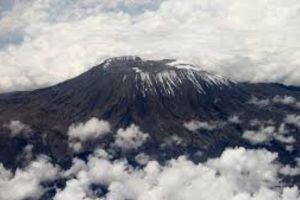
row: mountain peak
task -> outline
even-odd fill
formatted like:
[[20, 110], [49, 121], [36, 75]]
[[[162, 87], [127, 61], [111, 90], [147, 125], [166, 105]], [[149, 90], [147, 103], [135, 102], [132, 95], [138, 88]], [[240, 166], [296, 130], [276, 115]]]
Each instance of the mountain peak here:
[[159, 65], [161, 69], [162, 68], [169, 68], [186, 69], [201, 70], [200, 68], [188, 62], [180, 60], [173, 59], [153, 60], [145, 60], [138, 56], [121, 56], [117, 57], [114, 57], [106, 59], [103, 64], [103, 68], [105, 69], [111, 66], [115, 67], [118, 66], [130, 68], [135, 68], [136, 70], [136, 65], [139, 65], [139, 67], [152, 69], [156, 68], [157, 69]]
[[104, 65], [103, 68], [109, 68], [107, 67], [112, 66], [118, 64], [131, 63], [142, 62], [142, 59], [140, 57], [136, 56], [121, 56], [119, 57], [114, 57], [107, 59], [104, 61]]
[[175, 95], [179, 92], [182, 92], [182, 88], [188, 88], [198, 93], [205, 94], [213, 87], [221, 89], [225, 87], [228, 87], [234, 83], [233, 81], [217, 75], [213, 73], [202, 70], [201, 68], [187, 62], [169, 59], [159, 60], [143, 60], [139, 57], [135, 56], [125, 56], [121, 57], [116, 57], [105, 60], [99, 67], [100, 73], [106, 74], [106, 77], [110, 76], [114, 81], [121, 80], [123, 84], [132, 84], [146, 96], [156, 94], [171, 95]]

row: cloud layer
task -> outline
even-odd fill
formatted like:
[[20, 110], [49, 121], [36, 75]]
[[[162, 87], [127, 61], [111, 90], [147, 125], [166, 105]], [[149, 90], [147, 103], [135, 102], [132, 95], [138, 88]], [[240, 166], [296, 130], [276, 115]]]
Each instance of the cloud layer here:
[[30, 132], [31, 130], [31, 128], [27, 125], [17, 120], [11, 120], [9, 124], [5, 124], [2, 126], [10, 130], [12, 136], [16, 136], [23, 133], [25, 134]]
[[28, 89], [53, 84], [79, 74], [95, 64], [108, 57], [132, 54], [154, 59], [167, 58], [176, 58], [194, 63], [205, 69], [211, 70], [238, 80], [263, 81], [275, 81], [292, 84], [300, 84], [299, 65], [300, 30], [299, 21], [299, 15], [300, 2], [296, 0], [287, 0], [259, 1], [254, 4], [251, 0], [234, 1], [216, 0], [211, 1], [199, 0], [157, 0], [153, 1], [145, 0], [140, 1], [130, 0], [92, 0], [86, 1], [30, 0], [28, 1], [4, 1], [0, 6], [0, 61], [0, 91]]
[[136, 149], [143, 145], [149, 137], [149, 135], [140, 131], [139, 127], [133, 124], [132, 125], [126, 128], [127, 129], [122, 129], [122, 128], [118, 130], [116, 135], [114, 144], [118, 147], [124, 150]]
[[59, 173], [60, 171], [59, 167], [55, 166], [50, 162], [48, 157], [44, 156], [40, 156], [37, 160], [32, 161], [28, 166], [23, 169], [17, 169], [14, 174], [8, 170], [3, 167], [2, 163], [0, 163], [0, 199], [5, 200], [12, 200], [33, 199], [37, 199], [42, 196], [46, 189], [41, 186], [41, 183], [54, 180], [59, 177]]
[[[130, 165], [124, 160], [110, 161], [104, 151], [100, 149], [85, 162], [76, 158], [73, 162], [73, 166], [67, 173], [68, 180], [65, 188], [59, 190], [54, 199], [57, 200], [65, 200], [74, 199], [78, 200], [87, 199], [94, 200], [98, 199], [117, 200], [127, 199], [150, 200], [158, 199], [173, 200], [187, 199], [192, 200], [206, 199], [215, 200], [221, 199], [242, 200], [295, 200], [300, 198], [297, 187], [284, 187], [280, 181], [279, 174], [282, 166], [276, 162], [277, 154], [269, 152], [265, 150], [247, 150], [243, 148], [226, 149], [219, 158], [211, 159], [202, 164], [195, 164], [184, 157], [171, 160], [165, 165], [161, 165], [155, 161], [149, 161], [144, 168], [135, 168]], [[98, 191], [92, 190], [90, 185], [100, 185], [103, 190]], [[104, 197], [99, 199], [99, 194]], [[285, 169], [281, 171], [289, 171]]]
[[85, 160], [74, 158], [72, 166], [68, 169], [64, 171], [56, 165], [51, 163], [51, 161], [48, 157], [41, 155], [23, 168], [19, 168], [14, 172], [4, 168], [0, 162], [0, 199], [7, 200], [37, 199], [50, 189], [49, 185], [55, 181], [60, 179], [67, 182], [60, 187], [56, 187], [55, 200], [119, 200], [127, 199], [140, 200], [152, 200], [156, 199], [175, 200], [185, 199], [194, 200], [204, 199], [215, 200], [223, 199], [238, 200], [296, 200], [300, 199], [300, 193], [296, 186], [288, 187], [281, 180], [280, 174], [291, 176], [298, 175], [300, 170], [299, 159], [296, 159], [297, 165], [293, 167], [289, 165], [285, 166], [277, 161], [278, 155], [264, 149], [250, 150], [240, 147], [238, 148], [228, 148], [219, 157], [211, 159], [203, 163], [196, 164], [191, 161], [185, 156], [167, 161], [166, 164], [160, 164], [154, 160], [150, 160], [148, 156], [144, 154], [139, 157], [143, 157], [143, 167], [135, 167], [129, 164], [126, 159], [112, 160], [111, 155], [102, 149], [97, 149]]
[[[211, 158], [200, 163], [196, 163], [189, 159], [188, 155], [184, 155], [162, 162], [157, 161], [153, 156], [141, 150], [135, 153], [129, 151], [137, 163], [133, 163], [125, 157], [118, 157], [113, 147], [118, 147], [125, 151], [139, 149], [151, 136], [141, 131], [139, 127], [133, 124], [124, 129], [120, 128], [114, 134], [108, 122], [96, 118], [92, 118], [84, 122], [70, 125], [68, 133], [70, 145], [76, 151], [81, 151], [81, 144], [91, 140], [101, 139], [108, 133], [112, 134], [113, 139], [107, 149], [103, 149], [98, 146], [93, 147], [93, 152], [85, 157], [73, 157], [72, 164], [67, 170], [61, 167], [45, 155], [38, 155], [33, 159], [32, 149], [34, 145], [28, 145], [23, 149], [27, 156], [28, 164], [15, 170], [5, 168], [0, 162], [0, 199], [7, 200], [39, 199], [43, 195], [53, 194], [53, 200], [123, 200], [127, 199], [138, 200], [180, 200], [185, 199], [194, 200], [217, 200], [221, 199], [236, 200], [300, 200], [300, 193], [298, 187], [285, 183], [283, 178], [296, 176], [300, 175], [300, 158], [295, 157], [294, 164], [292, 159], [289, 165], [281, 163], [277, 153], [262, 149], [246, 149], [242, 147], [228, 148], [218, 157]], [[290, 145], [295, 141], [286, 128], [286, 124], [298, 126], [299, 115], [288, 115], [278, 128], [271, 121], [265, 122], [252, 119], [251, 124], [258, 129], [243, 132], [243, 137], [254, 144], [262, 144], [274, 140]], [[224, 122], [212, 121], [208, 122], [193, 121], [182, 125], [192, 131], [203, 130], [212, 130], [224, 126]], [[17, 127], [13, 130], [22, 133], [25, 125], [18, 121], [12, 121], [10, 127]], [[172, 145], [180, 143], [180, 138], [175, 136], [169, 138], [165, 145]], [[240, 123], [239, 116], [234, 116], [226, 123]], [[74, 148], [78, 144], [80, 148]]]
[[82, 143], [83, 143], [87, 141], [95, 139], [100, 139], [102, 138], [111, 131], [111, 127], [109, 123], [109, 122], [95, 118], [90, 119], [84, 123], [73, 124], [70, 126], [68, 131], [69, 141], [70, 146], [76, 151], [80, 151], [82, 148]]

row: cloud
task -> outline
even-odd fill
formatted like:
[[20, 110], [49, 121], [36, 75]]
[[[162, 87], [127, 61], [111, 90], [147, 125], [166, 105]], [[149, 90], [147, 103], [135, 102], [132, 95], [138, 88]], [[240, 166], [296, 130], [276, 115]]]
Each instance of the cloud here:
[[297, 126], [299, 129], [300, 127], [300, 116], [298, 115], [290, 114], [292, 115], [288, 115], [285, 119], [285, 122], [289, 124], [291, 124]]
[[95, 118], [92, 118], [85, 122], [86, 123], [82, 123], [72, 124], [69, 128], [68, 133], [70, 146], [76, 151], [80, 151], [82, 147], [82, 143], [86, 141], [101, 138], [107, 134], [111, 131], [111, 128], [109, 122]]
[[284, 95], [284, 96], [277, 95], [272, 99], [259, 99], [255, 97], [251, 97], [253, 98], [247, 103], [256, 105], [261, 108], [275, 104], [281, 104], [294, 106], [296, 108], [300, 108], [300, 102], [295, 98], [291, 96]]
[[291, 105], [295, 107], [295, 108], [299, 108], [300, 110], [300, 102], [295, 98], [294, 97], [285, 95], [286, 96], [280, 96], [278, 95], [274, 97], [273, 100], [274, 103], [279, 103], [287, 105]]
[[71, 139], [79, 139], [80, 141], [84, 141], [90, 139], [98, 138], [103, 136], [111, 131], [109, 123], [105, 121], [97, 119], [98, 118], [91, 118], [91, 119], [84, 123], [73, 124], [69, 127], [68, 134]]
[[[288, 187], [281, 183], [279, 176], [282, 165], [276, 162], [277, 154], [264, 150], [247, 150], [243, 148], [229, 148], [224, 151], [220, 157], [208, 160], [207, 162], [196, 164], [190, 161], [184, 156], [168, 161], [164, 166], [155, 161], [149, 161], [143, 168], [135, 168], [130, 165], [124, 160], [111, 161], [105, 156], [91, 155], [87, 161], [80, 164], [80, 170], [75, 170], [73, 175], [69, 177], [65, 188], [59, 190], [54, 199], [56, 200], [81, 199], [79, 200], [88, 199], [92, 200], [101, 199], [115, 200], [120, 199], [146, 200], [159, 199], [170, 199], [174, 200], [185, 199], [205, 199], [216, 200], [220, 199], [245, 200], [257, 200], [261, 199], [268, 200], [296, 200], [300, 198], [298, 187]], [[107, 188], [107, 193], [100, 190], [95, 191], [89, 187], [92, 184], [97, 185], [103, 189]]]
[[253, 98], [249, 101], [249, 104], [253, 104], [256, 105], [261, 108], [265, 107], [270, 105], [271, 101], [268, 99], [261, 99], [261, 100], [255, 97], [251, 97]]
[[49, 158], [44, 156], [40, 156], [37, 160], [31, 162], [28, 166], [23, 169], [17, 169], [14, 173], [4, 168], [2, 164], [0, 164], [0, 200], [14, 200], [33, 199], [37, 199], [44, 193], [45, 189], [41, 184], [42, 182], [54, 180], [58, 178], [60, 169], [49, 162]]
[[[243, 148], [239, 148], [235, 149], [230, 149], [224, 152], [219, 159], [213, 159], [208, 161], [207, 165], [219, 171], [224, 176], [229, 180], [233, 180], [233, 182], [237, 183], [238, 191], [246, 191], [252, 193], [259, 191], [259, 187], [271, 187], [277, 185], [277, 175], [278, 166], [274, 165], [275, 160], [278, 154], [269, 152], [265, 150], [261, 150], [257, 151], [253, 150], [246, 150]], [[236, 167], [232, 166], [236, 165]]]
[[208, 131], [214, 130], [220, 128], [224, 125], [222, 122], [205, 122], [192, 120], [192, 121], [185, 123], [184, 122], [184, 127], [191, 131], [202, 130], [210, 130]]
[[148, 156], [142, 153], [138, 154], [135, 158], [143, 163], [138, 168], [131, 165], [124, 159], [114, 160], [109, 153], [102, 149], [96, 149], [94, 153], [85, 160], [78, 158], [74, 158], [71, 168], [63, 171], [55, 165], [50, 162], [49, 158], [44, 156], [40, 156], [23, 169], [17, 169], [15, 173], [5, 168], [0, 163], [0, 199], [7, 200], [37, 199], [48, 189], [42, 183], [62, 178], [67, 182], [62, 188], [58, 188], [53, 200], [94, 200], [105, 199], [109, 200], [128, 199], [139, 200], [166, 199], [178, 200], [181, 199], [206, 199], [217, 200], [222, 198], [236, 200], [257, 200], [261, 199], [268, 200], [298, 200], [300, 196], [297, 186], [287, 187], [281, 180], [280, 174], [292, 176], [299, 174], [299, 167], [284, 166], [277, 161], [278, 157], [277, 153], [273, 153], [263, 149], [254, 150], [250, 150], [241, 147], [237, 148], [228, 148], [222, 153], [220, 157], [212, 158], [205, 162], [196, 164], [191, 161], [186, 157], [182, 156], [176, 159], [171, 159], [164, 164], [160, 164], [156, 161], [150, 161]]
[[118, 147], [124, 150], [136, 149], [143, 145], [149, 137], [149, 135], [140, 131], [139, 127], [133, 124], [132, 125], [128, 127], [125, 129], [122, 128], [118, 130], [116, 135], [114, 144]]
[[286, 104], [288, 105], [297, 103], [297, 101], [294, 97], [290, 96], [286, 96], [286, 95], [282, 97], [278, 95], [277, 95], [273, 98], [273, 102], [277, 103]]
[[183, 138], [182, 138], [177, 135], [171, 135], [170, 137], [166, 138], [162, 144], [159, 146], [163, 149], [167, 147], [172, 147], [182, 145], [184, 145]]
[[290, 144], [294, 143], [296, 141], [294, 137], [288, 135], [289, 131], [286, 129], [286, 125], [283, 123], [277, 129], [276, 127], [271, 125], [265, 126], [260, 126], [259, 130], [247, 130], [244, 132], [242, 137], [248, 140], [253, 144], [259, 144], [268, 142], [274, 140], [276, 140], [283, 143]]
[[291, 165], [287, 165], [283, 167], [280, 169], [280, 173], [287, 176], [293, 176], [300, 175], [300, 158], [296, 158], [296, 166], [294, 167], [289, 166]]
[[23, 123], [18, 120], [13, 120], [8, 124], [4, 124], [3, 126], [8, 129], [10, 130], [11, 134], [13, 137], [23, 133], [26, 134], [30, 132], [31, 132], [31, 128], [27, 125]]
[[222, 75], [228, 76], [238, 80], [261, 81], [275, 81], [292, 84], [300, 84], [299, 72], [299, 34], [300, 28], [298, 23], [300, 2], [293, 0], [274, 0], [271, 5], [268, 1], [261, 1], [254, 4], [251, 0], [237, 1], [231, 0], [197, 1], [191, 0], [141, 1], [119, 0], [112, 1], [104, 0], [76, 1], [40, 0], [31, 0], [27, 1], [15, 1], [0, 17], [0, 37], [5, 39], [1, 40], [0, 59], [1, 70], [0, 91], [29, 89], [53, 84], [78, 75], [92, 66], [109, 57], [123, 55], [140, 55], [145, 58], [155, 59], [166, 58], [174, 58], [194, 63], [207, 70], [216, 71]]
[[228, 122], [234, 124], [238, 124], [242, 122], [239, 117], [240, 116], [234, 115], [232, 117], [231, 115], [228, 119]]
[[257, 119], [253, 119], [249, 121], [250, 126], [254, 127], [262, 125], [262, 124], [267, 125], [274, 125], [275, 124], [273, 120], [263, 121]]
[[256, 144], [263, 143], [271, 140], [272, 139], [272, 135], [275, 134], [275, 127], [271, 126], [267, 126], [269, 127], [261, 127], [260, 130], [256, 131], [250, 131], [248, 130], [243, 133], [243, 138], [244, 138], [250, 141], [251, 143]]
[[76, 179], [72, 179], [68, 181], [67, 180], [65, 189], [63, 191], [59, 191], [57, 195], [54, 198], [54, 200], [96, 200], [96, 198], [86, 198], [87, 195], [86, 194], [84, 189], [84, 185], [78, 180]]
[[138, 154], [135, 158], [136, 162], [141, 165], [145, 165], [149, 162], [150, 158], [149, 156], [143, 153]]

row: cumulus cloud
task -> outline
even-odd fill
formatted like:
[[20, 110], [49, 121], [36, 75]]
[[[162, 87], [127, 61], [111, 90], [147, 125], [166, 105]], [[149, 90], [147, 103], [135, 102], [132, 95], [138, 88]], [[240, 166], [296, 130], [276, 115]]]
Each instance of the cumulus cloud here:
[[232, 117], [231, 115], [228, 119], [228, 122], [234, 124], [238, 124], [242, 122], [239, 117], [240, 116], [234, 115]]
[[[300, 198], [298, 187], [286, 187], [280, 181], [279, 174], [282, 167], [276, 160], [278, 155], [265, 150], [247, 150], [243, 148], [231, 148], [224, 151], [220, 157], [211, 159], [204, 163], [196, 164], [190, 161], [185, 157], [181, 157], [171, 160], [164, 165], [160, 165], [157, 161], [151, 161], [141, 168], [135, 168], [130, 165], [124, 160], [110, 161], [107, 157], [94, 155], [90, 156], [87, 162], [82, 161], [80, 170], [75, 170], [72, 176], [70, 176], [65, 188], [59, 190], [54, 199], [57, 200], [80, 199], [91, 199], [89, 200], [104, 199], [114, 200], [121, 199], [145, 200], [160, 199], [174, 200], [185, 199], [206, 199], [217, 200], [221, 199], [266, 200], [296, 200]], [[102, 188], [107, 188], [107, 192], [97, 193], [89, 187], [91, 184], [98, 185]]]
[[128, 127], [125, 129], [122, 128], [118, 130], [116, 135], [114, 144], [118, 147], [124, 150], [136, 149], [143, 145], [149, 137], [149, 135], [140, 131], [139, 127], [133, 124], [132, 125]]
[[209, 122], [205, 122], [192, 120], [192, 121], [185, 123], [184, 122], [184, 127], [191, 131], [202, 130], [210, 130], [208, 131], [214, 130], [220, 128], [225, 124], [221, 122], [214, 122], [216, 121]]
[[255, 97], [252, 97], [252, 98], [248, 103], [256, 105], [261, 108], [272, 105], [273, 104], [280, 104], [289, 105], [293, 106], [297, 108], [300, 108], [300, 102], [294, 97], [285, 95], [283, 96], [277, 95], [272, 99], [259, 99]]
[[37, 199], [44, 193], [45, 189], [41, 184], [46, 181], [50, 181], [54, 180], [58, 178], [60, 169], [56, 166], [50, 163], [49, 158], [44, 156], [40, 156], [37, 160], [31, 162], [28, 166], [23, 169], [17, 169], [14, 174], [9, 170], [5, 169], [1, 163], [0, 166], [0, 200], [14, 200], [33, 199]]
[[287, 165], [281, 168], [280, 171], [281, 174], [289, 176], [293, 176], [300, 175], [300, 158], [297, 158], [296, 161], [296, 166], [292, 167], [289, 165]]
[[270, 105], [271, 101], [268, 99], [259, 99], [255, 97], [251, 97], [253, 98], [248, 102], [251, 104], [257, 105], [258, 107], [262, 108]]
[[295, 104], [296, 103], [296, 99], [294, 97], [290, 96], [286, 96], [286, 95], [282, 97], [282, 96], [277, 95], [273, 98], [273, 102], [278, 103], [287, 104], [287, 105], [291, 104]]
[[163, 148], [170, 147], [178, 146], [180, 145], [184, 145], [183, 138], [182, 138], [177, 135], [171, 135], [170, 137], [166, 138], [162, 144], [161, 143], [160, 148], [165, 149]]
[[252, 141], [250, 142], [254, 144], [263, 143], [269, 141], [272, 137], [275, 132], [275, 127], [271, 126], [267, 126], [269, 127], [261, 127], [260, 130], [256, 131], [250, 131], [248, 130], [243, 133], [243, 138], [248, 139], [246, 140]]
[[210, 159], [203, 163], [195, 164], [186, 157], [182, 156], [176, 159], [169, 160], [164, 164], [160, 164], [156, 161], [149, 161], [149, 157], [142, 153], [137, 155], [136, 159], [142, 162], [140, 167], [135, 167], [129, 164], [125, 159], [113, 160], [109, 153], [102, 149], [98, 149], [85, 160], [74, 158], [72, 167], [65, 171], [61, 171], [58, 167], [50, 163], [49, 157], [41, 156], [23, 169], [18, 169], [13, 173], [5, 168], [0, 163], [0, 199], [7, 200], [37, 199], [44, 193], [46, 189], [41, 183], [55, 180], [60, 177], [66, 179], [66, 183], [62, 188], [58, 188], [53, 200], [98, 200], [102, 199], [113, 200], [125, 199], [140, 200], [165, 199], [175, 200], [184, 199], [206, 199], [217, 200], [221, 199], [266, 200], [298, 200], [300, 196], [297, 186], [287, 187], [281, 180], [280, 174], [292, 176], [298, 175], [299, 171], [298, 167], [284, 166], [277, 161], [278, 155], [263, 149], [255, 150], [248, 150], [244, 148], [228, 148], [222, 153], [220, 157]]
[[109, 122], [97, 119], [98, 118], [92, 118], [84, 123], [82, 123], [72, 124], [69, 128], [68, 133], [70, 144], [74, 149], [74, 150], [79, 151], [81, 148], [81, 143], [89, 140], [94, 139], [101, 138], [107, 134], [111, 131], [111, 128]]
[[126, 0], [94, 0], [88, 1], [30, 0], [28, 1], [15, 1], [0, 15], [0, 38], [6, 38], [1, 40], [0, 59], [1, 70], [0, 91], [16, 90], [32, 88], [53, 84], [79, 74], [93, 65], [111, 56], [128, 55], [140, 55], [145, 58], [175, 58], [193, 63], [205, 69], [215, 71], [238, 80], [263, 81], [277, 81], [292, 84], [299, 84], [299, 33], [300, 29], [298, 24], [300, 2], [293, 0], [275, 0], [271, 3], [267, 1], [261, 1], [254, 4], [251, 0], [238, 1], [232, 0], [199, 1], [189, 0], [157, 0], [153, 1], [145, 0], [140, 1]]
[[288, 115], [285, 119], [285, 122], [289, 124], [291, 124], [297, 126], [299, 129], [300, 127], [300, 116], [298, 115], [290, 114], [292, 115]]
[[110, 125], [108, 122], [100, 120], [96, 118], [91, 118], [91, 119], [84, 123], [72, 124], [69, 128], [68, 134], [70, 138], [74, 138], [84, 141], [88, 139], [101, 137], [110, 132]]
[[12, 136], [16, 136], [23, 133], [24, 134], [29, 133], [31, 130], [31, 128], [27, 125], [18, 120], [11, 120], [9, 124], [5, 124], [3, 125], [4, 127], [9, 129], [11, 133]]
[[273, 102], [275, 103], [279, 103], [287, 105], [291, 105], [295, 107], [300, 109], [300, 101], [299, 101], [295, 98], [291, 96], [286, 96], [288, 95], [282, 96], [277, 95], [273, 98]]
[[249, 121], [249, 124], [254, 127], [257, 126], [259, 126], [263, 124], [266, 125], [274, 125], [275, 124], [273, 120], [263, 121], [257, 119], [253, 119]]
[[288, 135], [288, 129], [287, 131], [286, 126], [284, 123], [280, 125], [278, 129], [274, 126], [270, 125], [266, 126], [260, 126], [259, 130], [247, 130], [244, 132], [242, 137], [248, 140], [253, 144], [258, 144], [268, 142], [272, 140], [276, 140], [281, 142], [283, 143], [290, 144], [295, 142], [296, 141], [294, 137]]
[[149, 162], [150, 158], [149, 156], [143, 153], [138, 154], [135, 158], [136, 162], [140, 164], [141, 165], [145, 165]]

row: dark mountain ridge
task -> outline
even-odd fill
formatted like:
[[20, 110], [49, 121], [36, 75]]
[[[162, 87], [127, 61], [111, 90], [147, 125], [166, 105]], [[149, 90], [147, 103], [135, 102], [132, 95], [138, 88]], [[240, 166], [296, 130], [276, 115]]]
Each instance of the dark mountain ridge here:
[[[11, 137], [8, 129], [4, 126], [0, 126], [1, 138], [0, 161], [9, 167], [16, 167], [22, 160], [20, 152], [25, 145], [34, 144], [34, 153], [46, 153], [63, 165], [68, 165], [74, 153], [68, 146], [68, 129], [71, 124], [86, 121], [93, 117], [109, 121], [112, 127], [112, 133], [116, 132], [120, 128], [125, 128], [133, 124], [138, 125], [142, 131], [149, 134], [151, 139], [139, 150], [162, 159], [169, 156], [187, 154], [192, 154], [200, 150], [206, 152], [207, 156], [217, 155], [224, 147], [236, 145], [254, 147], [241, 136], [243, 132], [251, 128], [250, 121], [256, 119], [262, 121], [272, 120], [275, 126], [279, 126], [288, 114], [300, 113], [300, 108], [291, 105], [275, 104], [260, 107], [249, 102], [254, 97], [258, 99], [272, 99], [277, 96], [290, 96], [300, 101], [300, 88], [272, 83], [244, 83], [236, 82], [202, 70], [192, 65], [173, 60], [145, 61], [138, 57], [117, 57], [108, 60], [77, 77], [54, 86], [33, 91], [9, 93], [0, 95], [0, 124], [7, 124], [12, 120], [18, 120], [31, 127], [33, 134], [25, 136]], [[222, 128], [214, 130], [189, 130], [183, 124], [191, 121], [218, 122], [223, 123]], [[264, 146], [270, 149], [274, 148], [281, 149], [281, 158], [286, 161], [292, 155], [284, 149], [284, 145], [280, 143]], [[162, 144], [174, 136], [180, 138], [181, 144], [167, 147], [160, 153]], [[300, 155], [299, 148], [299, 136], [295, 133], [299, 131], [295, 126], [292, 133], [297, 141], [293, 155]], [[109, 136], [98, 143], [104, 146], [113, 138]], [[85, 151], [89, 151], [88, 144]]]

